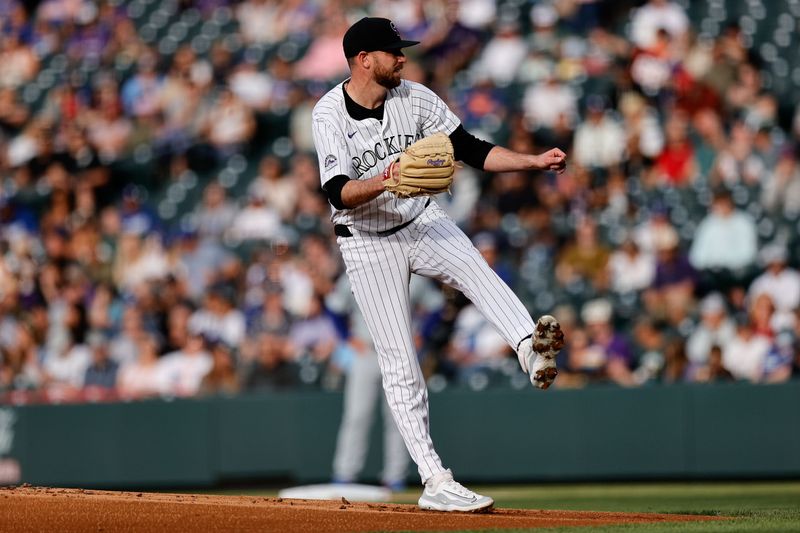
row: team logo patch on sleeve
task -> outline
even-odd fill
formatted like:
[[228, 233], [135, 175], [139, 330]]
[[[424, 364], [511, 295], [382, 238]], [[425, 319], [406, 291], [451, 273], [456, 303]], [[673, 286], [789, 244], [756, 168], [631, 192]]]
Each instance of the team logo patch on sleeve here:
[[325, 170], [329, 170], [332, 167], [337, 163], [337, 157], [332, 154], [330, 154], [325, 157], [324, 164]]

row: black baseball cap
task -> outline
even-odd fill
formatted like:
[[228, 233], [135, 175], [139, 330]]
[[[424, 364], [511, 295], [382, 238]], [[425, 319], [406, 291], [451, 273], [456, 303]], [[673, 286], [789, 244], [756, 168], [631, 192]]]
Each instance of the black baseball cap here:
[[414, 45], [419, 44], [419, 41], [403, 40], [393, 22], [386, 18], [372, 17], [364, 17], [352, 25], [345, 34], [343, 40], [344, 54], [346, 58], [354, 57], [361, 51], [369, 52], [376, 51], [395, 50]]

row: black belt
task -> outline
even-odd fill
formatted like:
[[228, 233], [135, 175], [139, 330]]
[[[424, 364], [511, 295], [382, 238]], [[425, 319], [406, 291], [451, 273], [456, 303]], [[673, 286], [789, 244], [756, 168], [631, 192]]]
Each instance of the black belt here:
[[[392, 235], [410, 225], [415, 219], [412, 219], [404, 223], [388, 230], [375, 232], [378, 236], [383, 237]], [[334, 232], [336, 236], [343, 237], [352, 237], [353, 235], [350, 229], [347, 225], [337, 224], [334, 227]], [[426, 200], [425, 208], [427, 208], [431, 201], [430, 197]]]

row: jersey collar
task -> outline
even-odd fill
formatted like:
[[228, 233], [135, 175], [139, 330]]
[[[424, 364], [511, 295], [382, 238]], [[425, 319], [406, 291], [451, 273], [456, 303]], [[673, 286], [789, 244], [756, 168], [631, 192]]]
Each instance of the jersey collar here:
[[384, 112], [385, 102], [376, 108], [374, 109], [368, 109], [355, 102], [349, 95], [345, 89], [346, 81], [342, 85], [342, 90], [344, 97], [346, 110], [351, 118], [359, 121], [372, 118], [382, 121]]

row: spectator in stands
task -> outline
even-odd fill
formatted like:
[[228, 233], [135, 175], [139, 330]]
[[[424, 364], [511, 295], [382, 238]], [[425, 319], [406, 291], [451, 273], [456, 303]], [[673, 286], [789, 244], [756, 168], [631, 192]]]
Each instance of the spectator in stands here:
[[608, 264], [611, 289], [615, 292], [620, 294], [637, 293], [650, 287], [655, 279], [656, 263], [654, 256], [641, 250], [634, 239], [630, 237], [624, 240], [620, 248], [611, 253]]
[[558, 50], [560, 43], [558, 32], [559, 19], [559, 15], [558, 11], [554, 5], [550, 3], [535, 3], [530, 10], [529, 15], [533, 30], [532, 41], [532, 45], [534, 49], [544, 51], [555, 56], [558, 60]]
[[654, 42], [647, 48], [639, 49], [634, 53], [630, 68], [631, 79], [642, 92], [649, 97], [656, 98], [664, 96], [667, 89], [671, 87], [675, 64], [675, 50], [676, 44], [667, 30], [662, 28], [657, 30]]
[[730, 87], [736, 80], [736, 71], [738, 64], [744, 60], [745, 56], [740, 54], [741, 48], [739, 37], [735, 35], [739, 31], [726, 29], [720, 37], [712, 42], [707, 65], [700, 74], [702, 82], [709, 86], [717, 95], [724, 96]]
[[513, 80], [522, 62], [527, 55], [528, 46], [521, 34], [518, 21], [499, 19], [496, 24], [496, 28], [492, 36], [482, 50], [475, 64], [475, 70], [479, 76], [489, 78], [496, 86], [506, 86]]
[[669, 338], [662, 323], [658, 323], [646, 316], [636, 320], [633, 339], [633, 347], [636, 353], [637, 366], [633, 373], [636, 383], [640, 385], [655, 381], [661, 376], [662, 371], [669, 374], [670, 370], [666, 370], [668, 363], [675, 364], [674, 360], [668, 362], [668, 356], [673, 355], [666, 352], [673, 348], [674, 340]]
[[137, 73], [126, 81], [121, 87], [120, 96], [125, 113], [129, 116], [152, 116], [160, 111], [161, 97], [161, 92], [164, 80], [157, 72], [157, 56], [153, 53], [146, 53], [138, 57], [137, 66]]
[[744, 317], [739, 320], [735, 334], [723, 349], [722, 356], [723, 365], [736, 379], [749, 381], [755, 383], [760, 382], [763, 378], [765, 362], [770, 349], [771, 343], [768, 338], [755, 332], [753, 325], [748, 318]]
[[316, 31], [312, 35], [312, 41], [304, 56], [296, 63], [294, 71], [298, 79], [319, 81], [330, 80], [346, 74], [348, 70], [347, 62], [342, 52], [342, 38], [349, 25], [343, 13], [335, 3], [329, 3], [324, 6], [329, 12], [327, 17], [319, 21]]
[[408, 39], [415, 40], [420, 40], [424, 35], [426, 29], [429, 23], [426, 16], [426, 4], [425, 0], [411, 0], [407, 2], [398, 2], [395, 0], [376, 0], [374, 3], [374, 12], [393, 21], [401, 34]]
[[135, 63], [137, 59], [143, 56], [149, 51], [146, 45], [137, 32], [137, 29], [133, 20], [127, 17], [118, 17], [113, 20], [113, 29], [110, 42], [107, 49], [108, 57], [112, 57], [124, 64], [131, 64]]
[[603, 364], [603, 353], [600, 348], [591, 344], [587, 331], [582, 325], [576, 323], [569, 330], [569, 335], [566, 339], [566, 343], [559, 359], [559, 378], [557, 387], [570, 388], [580, 388], [600, 380], [602, 376]]
[[204, 377], [200, 386], [200, 394], [212, 395], [217, 394], [224, 394], [229, 395], [237, 393], [240, 387], [239, 380], [236, 371], [234, 357], [230, 347], [225, 342], [213, 342], [210, 349], [213, 362], [211, 369]]
[[652, 47], [656, 40], [659, 30], [663, 29], [674, 39], [681, 40], [686, 37], [689, 27], [689, 20], [684, 10], [678, 3], [667, 0], [650, 0], [633, 12], [630, 28], [630, 37], [636, 46], [643, 49]]
[[239, 63], [234, 69], [230, 77], [228, 82], [232, 92], [245, 104], [254, 111], [260, 113], [265, 112], [269, 109], [271, 101], [272, 81], [269, 75], [260, 69], [256, 63], [246, 60]]
[[50, 358], [42, 345], [41, 340], [36, 338], [36, 330], [26, 320], [16, 323], [16, 330], [14, 336], [14, 345], [0, 347], [0, 390], [33, 390], [39, 388], [43, 381], [42, 361]]
[[310, 278], [315, 292], [322, 295], [329, 293], [333, 288], [334, 281], [342, 270], [337, 258], [327, 245], [327, 240], [315, 234], [308, 234], [301, 239], [298, 257], [298, 265], [302, 267], [306, 275]]
[[699, 176], [709, 176], [718, 152], [723, 149], [727, 142], [720, 115], [713, 108], [703, 108], [694, 113], [692, 117], [692, 129], [690, 133], [695, 152], [695, 158], [697, 162]]
[[296, 360], [306, 358], [317, 363], [327, 363], [336, 345], [339, 341], [339, 335], [330, 316], [325, 314], [323, 304], [318, 295], [314, 295], [310, 301], [310, 305], [305, 316], [294, 321], [289, 332], [290, 348]]
[[15, 0], [8, 0], [0, 3], [0, 18], [3, 22], [0, 28], [0, 36], [11, 35], [22, 37], [28, 33], [29, 25], [29, 19], [27, 11], [22, 3]]
[[236, 15], [242, 36], [246, 43], [275, 43], [285, 39], [288, 29], [280, 23], [279, 14], [280, 8], [278, 3], [268, 0], [246, 0], [237, 6]]
[[[40, 152], [42, 147], [43, 123], [35, 120], [25, 125], [17, 135], [6, 144], [2, 158], [10, 168], [17, 168], [29, 164]], [[29, 178], [29, 176], [18, 174], [17, 178]]]
[[116, 328], [121, 318], [122, 310], [121, 303], [116, 294], [114, 287], [109, 284], [98, 284], [95, 288], [90, 300], [87, 312], [89, 327], [94, 330], [109, 332]]
[[0, 34], [0, 89], [8, 88], [15, 89], [32, 80], [37, 74], [39, 67], [39, 61], [31, 48], [27, 46], [21, 41], [19, 36], [12, 33], [4, 36]]
[[690, 381], [692, 372], [687, 356], [684, 343], [682, 339], [674, 339], [666, 345], [664, 353], [665, 355], [665, 362], [662, 375], [664, 383], [678, 383]]
[[736, 208], [730, 192], [724, 188], [715, 192], [710, 211], [699, 225], [689, 252], [689, 258], [691, 265], [702, 273], [705, 286], [710, 288], [725, 289], [733, 284], [740, 283], [749, 277], [757, 257], [757, 231], [755, 222], [750, 215]]
[[670, 221], [668, 208], [662, 204], [658, 203], [648, 209], [643, 221], [636, 226], [633, 231], [633, 239], [643, 253], [647, 253], [655, 255], [659, 250], [659, 248], [663, 249], [671, 245], [676, 245], [680, 244], [679, 236], [674, 226]]
[[577, 116], [577, 98], [571, 88], [567, 85], [559, 82], [555, 73], [551, 72], [544, 82], [530, 86], [525, 93], [523, 100], [523, 107], [528, 129], [535, 132], [542, 137], [550, 137], [563, 123], [570, 131], [574, 126]]
[[687, 118], [678, 114], [672, 114], [665, 125], [666, 139], [666, 145], [656, 161], [656, 171], [659, 176], [659, 181], [667, 186], [684, 187], [689, 185], [697, 175], [697, 164], [692, 144], [688, 137], [688, 127]]
[[469, 28], [477, 30], [487, 30], [492, 23], [497, 17], [497, 11], [498, 7], [496, 2], [492, 0], [462, 0], [458, 3], [458, 19], [460, 23]]
[[586, 101], [586, 119], [577, 126], [576, 130], [573, 148], [574, 160], [579, 164], [590, 169], [603, 169], [618, 165], [622, 162], [626, 144], [625, 133], [618, 121], [607, 112], [604, 98], [592, 94]]
[[198, 333], [190, 332], [185, 345], [178, 350], [162, 356], [158, 363], [158, 381], [161, 386], [161, 395], [176, 396], [193, 396], [197, 394], [203, 379], [210, 371], [213, 365], [212, 357], [206, 348], [203, 336]]
[[[776, 117], [772, 116], [768, 119], [763, 119], [761, 113], [754, 113], [760, 116], [756, 119], [752, 119], [764, 122], [756, 129], [753, 144], [753, 154], [759, 160], [760, 164], [756, 163], [754, 167], [761, 166], [761, 172], [764, 173], [769, 169], [775, 168], [782, 153], [786, 151], [787, 147], [782, 143], [775, 142], [774, 136], [780, 131], [773, 126]], [[771, 109], [778, 105], [773, 99], [769, 99], [769, 108]], [[756, 180], [760, 183], [764, 181], [763, 176], [759, 176]]]
[[85, 0], [69, 1], [57, 0], [45, 0], [39, 4], [37, 13], [40, 18], [50, 23], [55, 23], [62, 24], [79, 22], [83, 20], [86, 15], [82, 12], [87, 3]]
[[133, 233], [124, 233], [121, 238], [114, 267], [114, 281], [125, 291], [133, 291], [152, 281], [165, 278], [171, 272], [172, 267], [162, 247], [158, 236], [151, 236], [144, 239]]
[[236, 215], [228, 229], [227, 236], [235, 242], [254, 240], [267, 241], [274, 240], [282, 235], [282, 226], [278, 212], [268, 206], [264, 197], [255, 192], [249, 192], [247, 203]]
[[245, 390], [282, 390], [298, 384], [298, 371], [293, 359], [292, 352], [285, 337], [269, 334], [261, 334], [257, 343], [258, 350], [257, 357], [245, 370]]
[[215, 150], [218, 160], [221, 162], [234, 153], [241, 152], [255, 132], [256, 122], [252, 111], [232, 92], [228, 89], [223, 89], [220, 93], [218, 98], [209, 111], [202, 127], [208, 141]]
[[619, 102], [619, 109], [624, 121], [624, 129], [627, 135], [627, 148], [628, 158], [631, 163], [640, 163], [641, 158], [655, 159], [662, 151], [664, 146], [664, 135], [655, 109], [649, 106], [644, 98], [638, 92], [628, 91], [621, 96]]
[[202, 204], [195, 209], [194, 215], [195, 227], [201, 238], [219, 240], [230, 227], [236, 217], [238, 209], [235, 204], [227, 198], [226, 191], [218, 181], [213, 181], [206, 186], [203, 195]]
[[586, 326], [587, 338], [587, 345], [582, 349], [571, 353], [571, 367], [580, 371], [588, 371], [619, 385], [629, 387], [637, 384], [631, 369], [633, 362], [633, 354], [630, 346], [623, 336], [614, 330], [612, 322], [613, 310], [609, 301], [604, 299], [596, 299], [586, 303], [581, 310], [581, 319]]
[[489, 369], [499, 369], [510, 354], [508, 346], [492, 325], [472, 304], [468, 304], [460, 310], [455, 322], [448, 350], [447, 358], [458, 370], [460, 379], [467, 381], [474, 373]]
[[135, 359], [122, 363], [117, 376], [117, 384], [119, 395], [126, 399], [141, 399], [159, 395], [165, 388], [160, 381], [165, 376], [160, 371], [158, 360], [158, 344], [154, 335], [144, 334], [136, 340], [136, 355]]
[[110, 390], [116, 388], [117, 376], [119, 366], [116, 362], [110, 359], [109, 354], [107, 338], [102, 332], [96, 331], [92, 331], [87, 336], [87, 344], [91, 351], [91, 362], [86, 370], [83, 383], [83, 387], [88, 388], [96, 388]]
[[240, 26], [242, 36], [247, 43], [257, 43], [270, 44], [279, 43], [290, 36], [307, 32], [316, 13], [316, 3], [303, 0], [297, 0], [282, 2], [276, 2], [268, 0], [245, 0], [236, 8], [236, 17]]
[[190, 317], [188, 323], [189, 330], [192, 334], [199, 335], [216, 342], [222, 342], [230, 346], [238, 346], [244, 340], [246, 323], [243, 313], [234, 307], [235, 292], [233, 288], [225, 285], [213, 285], [207, 291], [202, 307], [194, 312]]
[[762, 381], [765, 383], [779, 383], [787, 381], [791, 377], [793, 360], [796, 352], [796, 339], [792, 330], [785, 330], [780, 332], [775, 336], [764, 360]]
[[728, 88], [724, 96], [726, 105], [733, 111], [744, 113], [750, 106], [754, 105], [762, 89], [763, 85], [761, 74], [755, 66], [748, 62], [741, 62], [736, 67], [736, 76], [735, 83]]
[[776, 309], [776, 319], [778, 323], [778, 329], [791, 329], [794, 322], [793, 312], [800, 307], [800, 272], [788, 266], [788, 251], [783, 244], [770, 244], [761, 249], [760, 256], [761, 263], [766, 270], [754, 279], [748, 290], [748, 299], [753, 300], [760, 294], [765, 294], [769, 295]]
[[0, 133], [11, 135], [18, 133], [28, 120], [30, 115], [30, 112], [27, 106], [19, 100], [17, 93], [12, 88], [8, 87], [0, 89]]
[[723, 366], [722, 359], [722, 347], [715, 345], [710, 348], [707, 364], [697, 369], [695, 373], [694, 380], [698, 382], [730, 382], [735, 380], [732, 374]]
[[47, 356], [43, 363], [45, 387], [57, 395], [71, 395], [83, 386], [87, 368], [91, 363], [92, 356], [89, 347], [84, 343], [87, 327], [83, 305], [67, 304], [64, 321], [68, 328], [57, 334], [59, 336], [51, 340], [52, 351], [48, 351]]
[[753, 299], [749, 301], [747, 310], [754, 332], [771, 340], [775, 337], [776, 332], [780, 330], [780, 325], [775, 319], [775, 307], [771, 296], [766, 293], [761, 293]]
[[686, 351], [690, 363], [697, 369], [709, 364], [710, 352], [714, 346], [723, 348], [735, 337], [736, 327], [734, 321], [729, 317], [725, 301], [722, 295], [718, 293], [713, 293], [706, 296], [700, 303], [700, 322], [693, 330], [687, 339]]
[[159, 218], [153, 211], [150, 206], [145, 203], [144, 192], [140, 186], [129, 184], [123, 188], [119, 212], [121, 226], [121, 230], [125, 233], [130, 233], [141, 236], [147, 235], [151, 237], [153, 233], [160, 231], [161, 225]]
[[204, 295], [206, 288], [217, 272], [221, 270], [226, 263], [235, 260], [229, 251], [225, 250], [218, 242], [211, 240], [201, 240], [195, 230], [182, 231], [174, 244], [178, 258], [178, 271], [177, 276], [185, 282], [188, 296], [197, 301]]
[[570, 243], [561, 251], [556, 266], [556, 276], [560, 283], [565, 286], [573, 283], [587, 282], [596, 289], [601, 290], [607, 287], [608, 281], [608, 263], [611, 252], [607, 246], [599, 241], [596, 224], [589, 216], [582, 216], [578, 221], [574, 236]]
[[730, 188], [734, 187], [738, 184], [753, 185], [761, 182], [765, 171], [763, 159], [754, 152], [754, 131], [743, 121], [737, 121], [732, 126], [728, 142], [722, 146], [714, 162], [711, 174], [711, 179], [713, 183]]
[[288, 105], [292, 110], [291, 117], [288, 124], [288, 137], [296, 151], [308, 153], [314, 152], [313, 129], [312, 125], [313, 121], [312, 116], [314, 107], [317, 101], [316, 97], [303, 85], [297, 84], [292, 87], [290, 92]]
[[451, 82], [455, 73], [465, 67], [475, 56], [481, 44], [479, 31], [467, 26], [459, 18], [459, 1], [445, 0], [440, 4], [441, 11], [438, 17], [431, 18], [424, 34], [420, 38], [421, 43], [418, 51], [423, 57], [423, 61], [428, 64], [436, 64], [435, 68], [427, 69], [433, 77], [432, 86], [446, 86]]
[[172, 65], [163, 80], [158, 92], [159, 126], [155, 133], [156, 139], [155, 148], [161, 156], [168, 156], [185, 153], [189, 148], [193, 132], [192, 128], [200, 101], [201, 91], [198, 85], [193, 79], [196, 60], [194, 53], [190, 47], [185, 46], [178, 49], [173, 59]]
[[279, 213], [283, 222], [289, 222], [291, 216], [295, 211], [298, 193], [297, 186], [290, 177], [284, 174], [281, 161], [273, 155], [266, 155], [260, 161], [258, 174], [248, 187], [248, 194], [265, 199], [268, 206]]
[[290, 317], [283, 305], [283, 294], [279, 286], [270, 286], [264, 292], [263, 303], [258, 313], [253, 319], [250, 329], [250, 334], [256, 334], [267, 333], [279, 335], [287, 335], [289, 331], [291, 323]]
[[144, 329], [141, 310], [135, 305], [131, 304], [124, 309], [121, 320], [121, 329], [109, 341], [109, 352], [110, 358], [122, 367], [127, 363], [135, 361], [140, 348], [139, 347], [140, 340], [146, 333]]
[[760, 202], [768, 212], [774, 216], [795, 216], [800, 213], [800, 165], [798, 165], [796, 151], [786, 147], [782, 153], [775, 167], [767, 169], [761, 192]]

